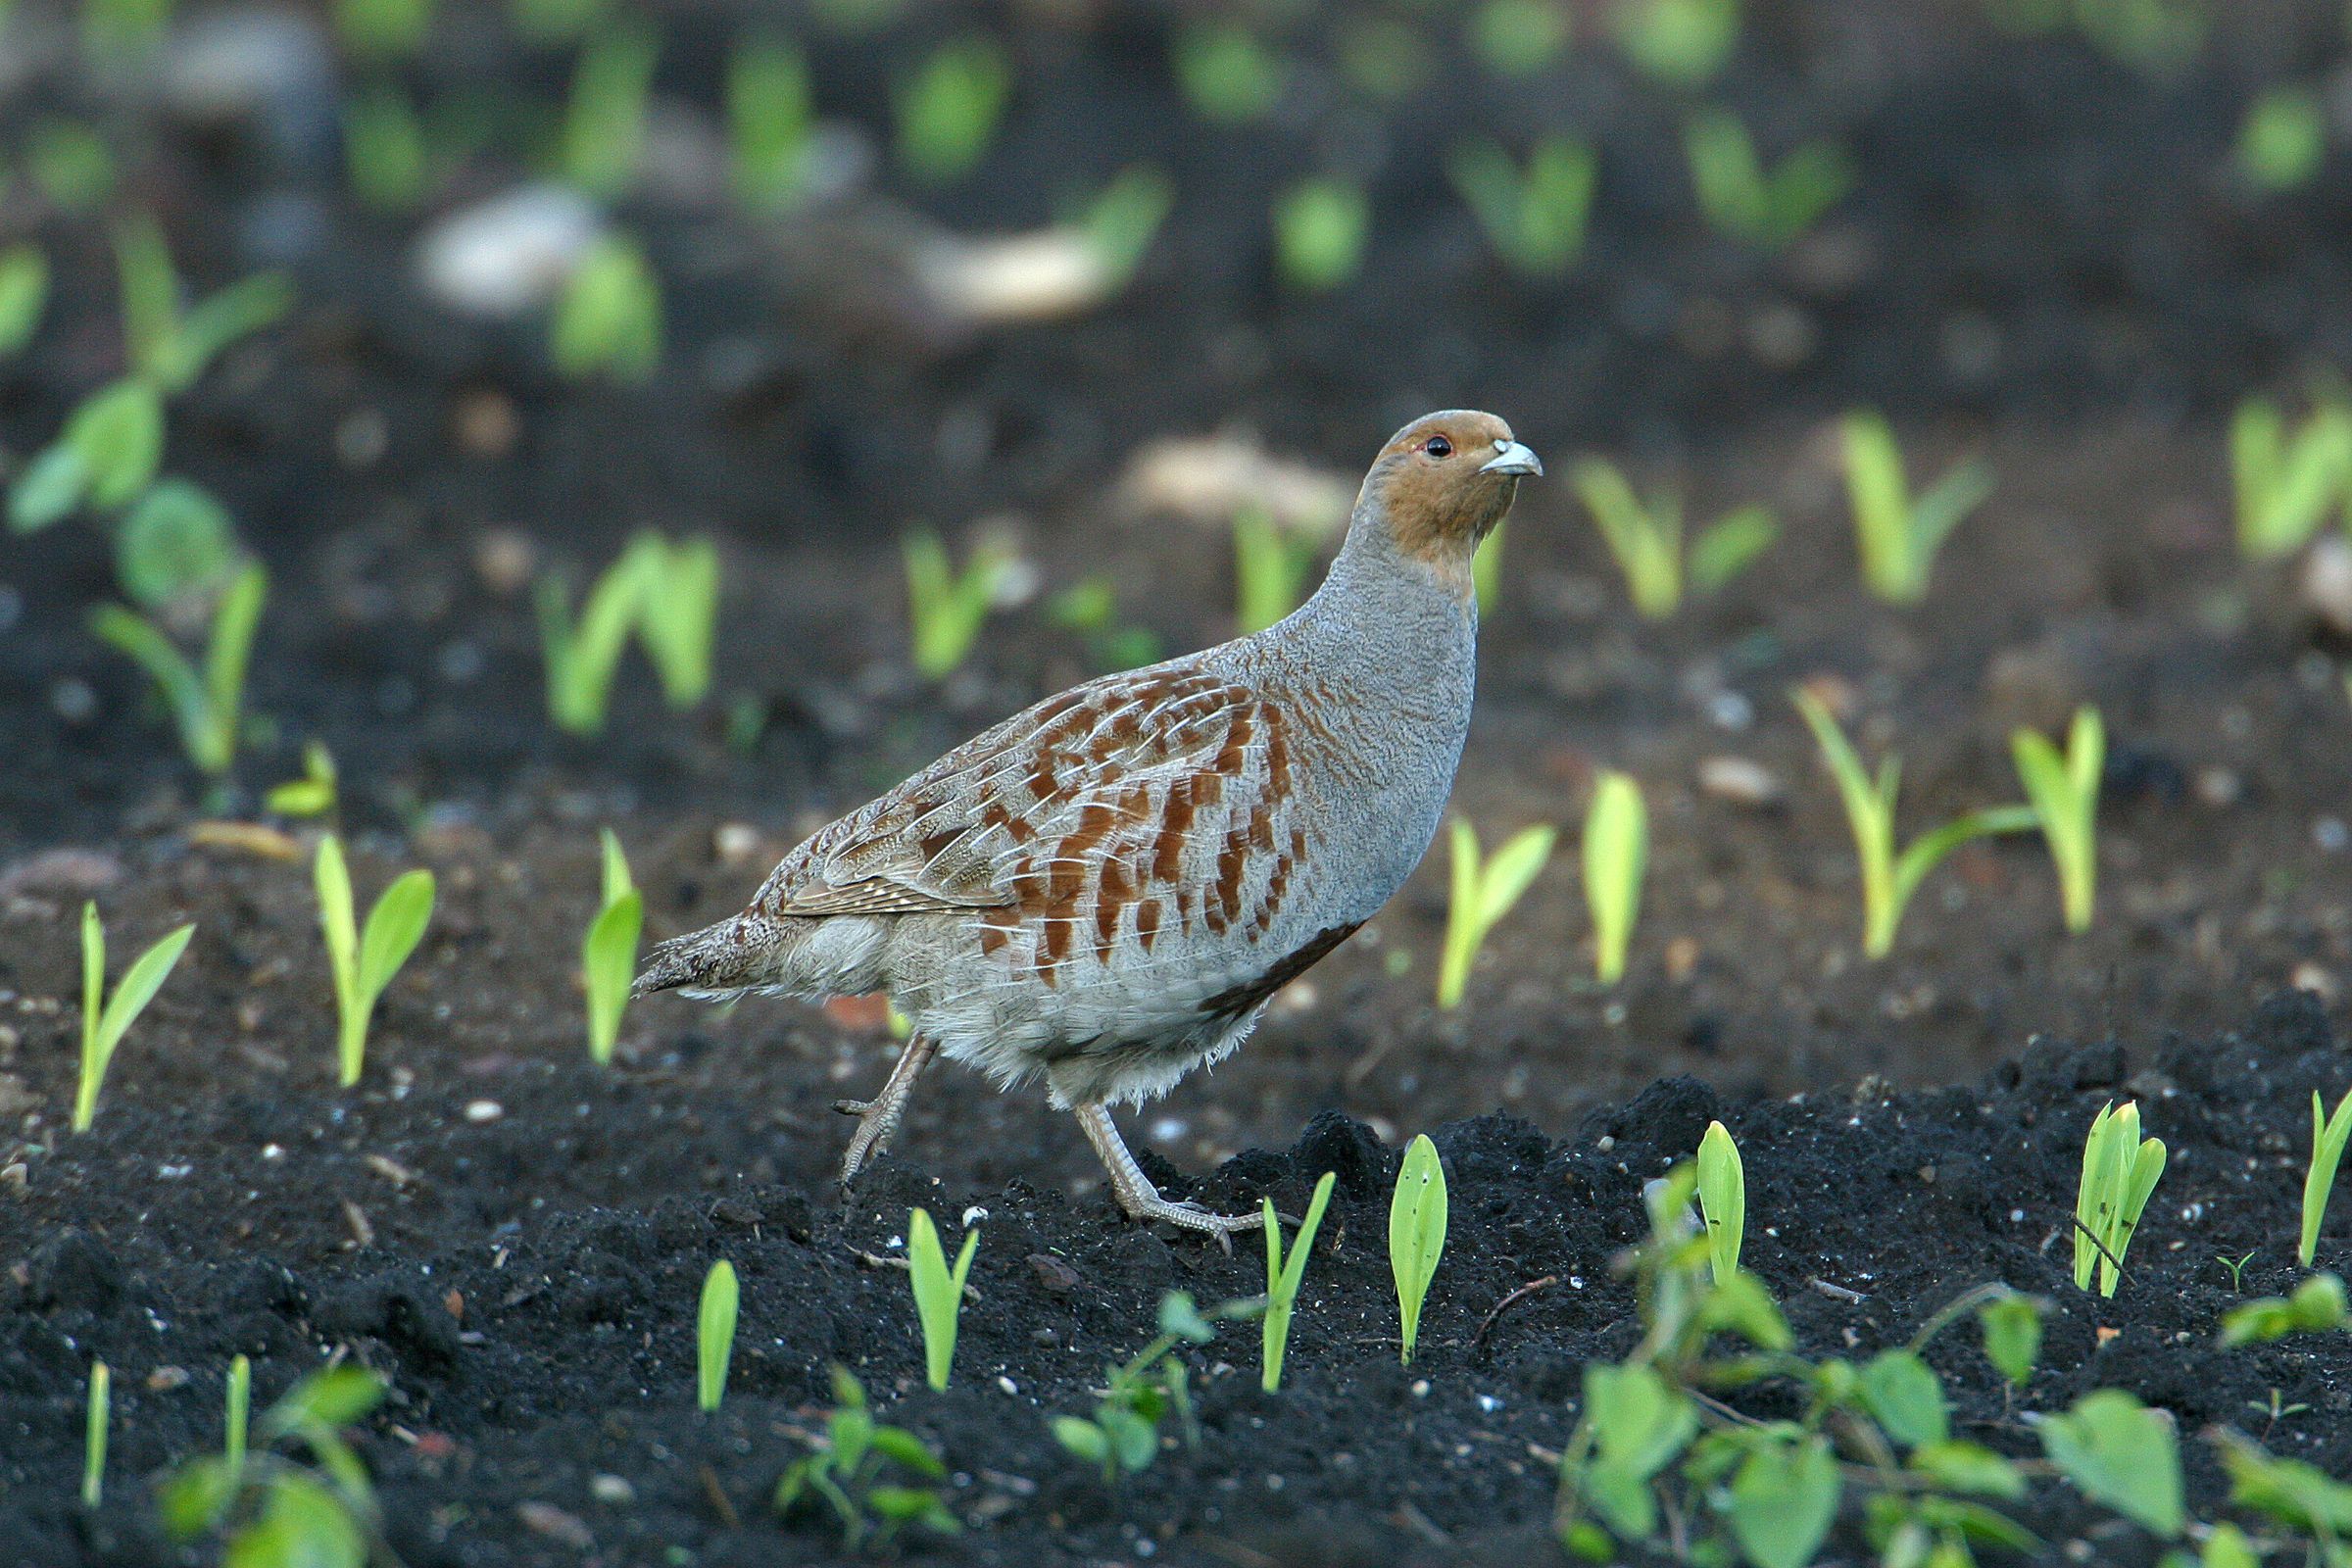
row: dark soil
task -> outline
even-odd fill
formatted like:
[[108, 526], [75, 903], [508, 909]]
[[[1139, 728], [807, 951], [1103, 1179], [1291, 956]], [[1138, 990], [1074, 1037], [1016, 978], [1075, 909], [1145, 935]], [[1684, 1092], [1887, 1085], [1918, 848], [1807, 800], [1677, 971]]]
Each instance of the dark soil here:
[[[944, 194], [882, 188], [804, 224], [747, 223], [692, 185], [654, 182], [621, 214], [655, 255], [669, 298], [665, 368], [650, 388], [585, 389], [554, 378], [537, 322], [480, 328], [420, 295], [408, 264], [419, 219], [360, 211], [330, 135], [190, 123], [47, 51], [48, 8], [17, 0], [25, 74], [0, 68], [0, 148], [58, 114], [89, 117], [125, 154], [119, 208], [154, 210], [205, 290], [283, 266], [302, 301], [291, 320], [235, 349], [173, 412], [167, 465], [220, 493], [273, 575], [252, 686], [266, 724], [220, 799], [192, 781], [139, 677], [82, 630], [114, 588], [107, 544], [81, 523], [0, 550], [0, 1564], [157, 1558], [142, 1479], [217, 1441], [220, 1368], [239, 1349], [266, 1398], [341, 1348], [392, 1379], [364, 1446], [403, 1562], [830, 1561], [821, 1530], [786, 1530], [761, 1505], [841, 1361], [948, 1455], [971, 1529], [939, 1561], [1537, 1561], [1584, 1357], [1630, 1344], [1629, 1298], [1608, 1268], [1640, 1222], [1639, 1180], [1687, 1152], [1718, 1108], [1740, 1137], [1753, 1189], [1751, 1259], [1817, 1354], [1899, 1342], [1937, 1304], [1989, 1279], [2050, 1296], [2050, 1363], [2017, 1408], [2118, 1383], [2176, 1412], [2185, 1431], [2270, 1419], [2248, 1403], [2309, 1404], [2268, 1432], [2273, 1446], [2349, 1468], [2344, 1351], [2218, 1352], [2230, 1280], [2211, 1259], [2255, 1250], [2247, 1292], [2279, 1290], [2290, 1254], [2309, 1095], [2352, 1079], [2331, 1033], [2352, 973], [2342, 649], [2314, 626], [2292, 569], [2243, 566], [2230, 548], [2229, 410], [2352, 361], [2352, 211], [2337, 152], [2319, 180], [2264, 196], [2232, 172], [2229, 152], [2246, 102], [2274, 81], [2338, 82], [2339, 7], [2233, 7], [2196, 64], [2149, 78], [2072, 38], [2005, 37], [1973, 7], [1908, 0], [1751, 7], [1748, 37], [1711, 98], [1740, 110], [1769, 152], [1836, 135], [1861, 177], [1830, 221], [1767, 260], [1714, 236], [1682, 168], [1683, 98], [1642, 83], [1592, 24], [1556, 67], [1505, 81], [1466, 58], [1458, 26], [1407, 10], [1431, 79], [1406, 103], [1351, 101], [1320, 22], [1293, 38], [1303, 85], [1270, 126], [1211, 131], [1192, 120], [1162, 62], [1175, 14], [1159, 5], [916, 13], [880, 35], [809, 35], [820, 111], [879, 130], [898, 73], [966, 23], [1000, 28], [1021, 65], [1002, 144]], [[865, 1092], [892, 1049], [853, 1012], [638, 1006], [618, 1066], [580, 1057], [577, 934], [593, 911], [596, 827], [627, 841], [654, 936], [730, 912], [799, 836], [996, 717], [1093, 671], [1035, 606], [994, 619], [970, 664], [937, 688], [907, 670], [897, 534], [999, 519], [1022, 542], [1049, 591], [1106, 573], [1123, 612], [1173, 651], [1229, 634], [1230, 544], [1115, 500], [1132, 454], [1158, 436], [1253, 428], [1277, 452], [1355, 472], [1387, 431], [1429, 407], [1494, 408], [1554, 466], [1523, 490], [1456, 802], [1489, 840], [1530, 821], [1576, 822], [1597, 767], [1635, 773], [1648, 793], [1656, 842], [1632, 974], [1621, 989], [1588, 981], [1587, 922], [1570, 852], [1496, 932], [1468, 1004], [1430, 1007], [1446, 869], [1435, 860], [1396, 906], [1277, 1002], [1250, 1047], [1133, 1120], [1206, 1200], [1296, 1208], [1323, 1168], [1343, 1172], [1295, 1338], [1289, 1387], [1256, 1396], [1253, 1334], [1227, 1327], [1205, 1378], [1205, 1437], [1111, 1494], [1053, 1446], [1105, 1366], [1148, 1338], [1160, 1292], [1253, 1293], [1259, 1267], [1120, 1224], [1067, 1121], [955, 1072], [926, 1081], [893, 1153], [838, 1213], [834, 1098]], [[1906, 832], [2015, 796], [2011, 728], [2095, 701], [2111, 734], [2097, 927], [2063, 939], [2045, 852], [2029, 838], [1968, 850], [1936, 873], [1889, 961], [1855, 949], [1859, 911], [1844, 823], [1783, 693], [1831, 678], [1867, 748], [1904, 756]], [[906, 207], [963, 231], [1046, 221], [1064, 197], [1146, 158], [1175, 177], [1178, 205], [1132, 288], [1092, 316], [949, 342], [908, 318], [886, 284]], [[576, 582], [635, 528], [717, 537], [725, 563], [720, 692], [704, 712], [662, 708], [642, 664], [625, 665], [610, 735], [593, 745], [547, 724], [524, 577], [566, 568]], [[433, 930], [378, 1016], [366, 1083], [335, 1091], [331, 1021], [302, 840], [226, 840], [207, 824], [259, 818], [260, 790], [330, 744], [365, 897], [399, 868], [440, 874]], [[1561, 480], [1580, 452], [1602, 451], [1705, 517], [1762, 499], [1785, 524], [1780, 544], [1730, 589], [1663, 624], [1641, 621]], [[1924, 607], [1870, 601], [1856, 580], [1830, 421], [1846, 407], [1885, 408], [1920, 477], [1982, 452], [2001, 484], [1938, 567]], [[37, 236], [58, 295], [30, 352], [0, 363], [0, 481], [122, 366], [104, 222], [0, 198], [0, 242]], [[1589, 136], [1602, 152], [1587, 255], [1558, 285], [1497, 269], [1442, 172], [1463, 131]], [[2089, 1115], [2127, 1086], [2175, 1162], [2112, 1304], [2075, 1293], [2058, 1237]], [[78, 1020], [73, 915], [96, 895], [118, 966], [182, 919], [201, 929], [115, 1066], [94, 1133], [66, 1135]], [[898, 1273], [868, 1269], [911, 1202], [989, 1210], [956, 1388], [922, 1391], [912, 1314]], [[1430, 1127], [1455, 1189], [1453, 1244], [1432, 1303], [1428, 1351], [1410, 1375], [1396, 1362], [1382, 1237], [1392, 1147]], [[1371, 189], [1377, 233], [1363, 278], [1302, 298], [1272, 270], [1265, 213], [1303, 172], [1337, 167]], [[564, 52], [516, 47], [487, 10], [454, 8], [405, 83], [425, 99], [511, 98], [519, 132], [558, 101]], [[728, 7], [664, 7], [659, 96], [708, 126], [742, 19]], [[713, 1256], [746, 1280], [736, 1375], [715, 1420], [695, 1413], [695, 1290]], [[109, 1508], [74, 1505], [83, 1378], [93, 1355], [116, 1369], [117, 1424]], [[1965, 1335], [1938, 1343], [1970, 1436], [2032, 1447]], [[434, 210], [498, 192], [520, 174], [512, 149], [475, 158]], [[1712, 759], [1758, 763], [1775, 789], [1761, 804], [1699, 781]], [[2026, 1517], [2047, 1541], [2095, 1526], [2058, 1494]], [[2095, 1559], [2132, 1562], [2145, 1543], [2101, 1535]], [[595, 1501], [592, 1480], [618, 1476], [627, 1505]]]

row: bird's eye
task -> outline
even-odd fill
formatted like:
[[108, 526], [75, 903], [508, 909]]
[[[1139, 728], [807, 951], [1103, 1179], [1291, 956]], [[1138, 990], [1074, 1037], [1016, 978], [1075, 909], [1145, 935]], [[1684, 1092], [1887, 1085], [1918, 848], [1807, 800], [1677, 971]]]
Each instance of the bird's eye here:
[[1446, 437], [1441, 435], [1429, 438], [1425, 445], [1425, 450], [1433, 460], [1442, 460], [1451, 456], [1453, 447]]

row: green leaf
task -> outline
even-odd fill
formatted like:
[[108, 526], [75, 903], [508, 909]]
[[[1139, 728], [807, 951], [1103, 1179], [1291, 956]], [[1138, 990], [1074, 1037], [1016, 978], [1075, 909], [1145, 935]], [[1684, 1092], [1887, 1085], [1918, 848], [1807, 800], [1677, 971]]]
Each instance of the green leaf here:
[[1587, 900], [1594, 930], [1597, 979], [1611, 986], [1623, 978], [1631, 937], [1638, 915], [1647, 852], [1647, 814], [1639, 784], [1628, 774], [1604, 769], [1599, 776], [1584, 828], [1583, 855]]
[[680, 711], [701, 702], [710, 690], [719, 586], [716, 546], [706, 537], [671, 546], [655, 536], [660, 561], [645, 572], [639, 632], [662, 684], [666, 702]]
[[1940, 1381], [1921, 1357], [1905, 1349], [1883, 1350], [1862, 1367], [1860, 1384], [1863, 1399], [1871, 1414], [1899, 1446], [1913, 1447], [1941, 1443], [1949, 1436], [1948, 1411]]
[[154, 479], [163, 452], [165, 416], [161, 397], [152, 385], [137, 379], [123, 379], [96, 393], [77, 408], [68, 420], [60, 440], [79, 453], [86, 478], [86, 499], [90, 505], [106, 512], [122, 508], [137, 497]]
[[1909, 1467], [1940, 1490], [2015, 1500], [2023, 1497], [2028, 1490], [2024, 1477], [2012, 1461], [1978, 1445], [1946, 1439], [1921, 1444], [1909, 1456]]
[[220, 1456], [191, 1460], [172, 1471], [159, 1491], [158, 1509], [167, 1535], [176, 1542], [185, 1543], [213, 1530], [234, 1500], [241, 1481], [237, 1472]]
[[1688, 1447], [1698, 1430], [1697, 1412], [1686, 1394], [1669, 1386], [1655, 1370], [1640, 1363], [1618, 1366], [1594, 1361], [1585, 1369], [1585, 1423], [1593, 1435], [1594, 1454], [1577, 1479], [1586, 1498], [1620, 1537], [1642, 1538], [1656, 1528], [1655, 1505], [1647, 1482]]
[[2296, 1530], [2338, 1539], [2352, 1535], [2352, 1488], [2308, 1463], [2275, 1457], [2241, 1435], [2226, 1432], [2220, 1437], [2224, 1465], [2231, 1480], [2231, 1502]]
[[1401, 1339], [1400, 1361], [1409, 1364], [1415, 1347], [1425, 1298], [1443, 1255], [1448, 1225], [1448, 1199], [1444, 1169], [1433, 1142], [1426, 1134], [1417, 1134], [1408, 1145], [1401, 1163], [1392, 1200], [1388, 1235], [1389, 1252], [1400, 1309]]
[[1744, 1235], [1745, 1201], [1743, 1162], [1733, 1137], [1720, 1121], [1711, 1121], [1700, 1143], [1696, 1158], [1697, 1196], [1707, 1232], [1713, 1277], [1718, 1286], [1738, 1272]]
[[964, 1284], [979, 1241], [977, 1229], [966, 1232], [953, 1272], [947, 1263], [934, 1222], [926, 1209], [916, 1207], [909, 1210], [907, 1249], [908, 1271], [925, 1348], [927, 1381], [934, 1392], [944, 1392], [948, 1386], [956, 1343]]
[[582, 959], [587, 1001], [589, 1048], [593, 1059], [602, 1065], [611, 1061], [629, 996], [644, 918], [643, 897], [631, 888], [607, 903], [591, 924], [583, 944]]
[[944, 184], [969, 172], [986, 153], [1009, 99], [1013, 80], [1012, 62], [1003, 46], [982, 34], [942, 43], [893, 94], [899, 162], [918, 182]]
[[1683, 512], [1679, 497], [1663, 493], [1645, 505], [1616, 466], [1602, 459], [1588, 459], [1571, 469], [1571, 481], [1626, 579], [1637, 611], [1652, 619], [1670, 616], [1680, 605], [1683, 589]]
[[365, 1539], [344, 1500], [306, 1473], [290, 1470], [275, 1473], [269, 1482], [260, 1518], [230, 1541], [223, 1557], [223, 1568], [365, 1568], [368, 1553]]
[[153, 218], [140, 213], [118, 223], [114, 235], [125, 349], [131, 367], [141, 376], [158, 377], [161, 363], [179, 326], [179, 284], [162, 229]]
[[432, 872], [416, 868], [400, 875], [380, 897], [368, 917], [361, 940], [358, 972], [360, 990], [370, 1000], [380, 995], [415, 951], [427, 927], [434, 905], [435, 886]]
[[1050, 1420], [1050, 1429], [1055, 1441], [1068, 1452], [1089, 1463], [1108, 1465], [1111, 1457], [1110, 1441], [1107, 1433], [1094, 1422], [1072, 1416], [1056, 1416]]
[[1120, 1468], [1130, 1473], [1137, 1473], [1149, 1467], [1156, 1456], [1159, 1445], [1156, 1425], [1127, 1408], [1106, 1405], [1100, 1411], [1100, 1424], [1108, 1441], [1111, 1453]]
[[2341, 1280], [2332, 1273], [2320, 1273], [2303, 1280], [2289, 1298], [2270, 1298], [2249, 1302], [2226, 1313], [2220, 1339], [2225, 1348], [2272, 1342], [2296, 1332], [2330, 1332], [2347, 1326], [2346, 1295]]
[[1689, 549], [1687, 570], [1692, 586], [1702, 593], [1715, 593], [1728, 586], [1779, 539], [1780, 525], [1773, 512], [1760, 504], [1736, 509], [1699, 532]]
[[632, 240], [615, 235], [600, 239], [569, 276], [557, 303], [551, 329], [551, 354], [560, 373], [578, 380], [602, 373], [620, 383], [643, 382], [659, 368], [662, 346], [662, 306], [659, 279], [643, 251]]
[[705, 1413], [717, 1411], [723, 1397], [737, 1322], [740, 1295], [738, 1278], [731, 1262], [722, 1258], [711, 1265], [703, 1288], [698, 1318], [698, 1403]]
[[1189, 1293], [1176, 1291], [1163, 1294], [1157, 1312], [1158, 1332], [1171, 1338], [1195, 1344], [1207, 1344], [1214, 1338], [1214, 1329], [1205, 1317], [1199, 1312]]
[[1786, 1319], [1760, 1281], [1752, 1274], [1739, 1270], [1715, 1282], [1702, 1302], [1701, 1321], [1708, 1332], [1736, 1332], [1762, 1350], [1786, 1350], [1793, 1342]]
[[2352, 1092], [2347, 1092], [2330, 1115], [2323, 1115], [2323, 1102], [2316, 1090], [2312, 1099], [2313, 1152], [2303, 1190], [2298, 1260], [2303, 1267], [2310, 1267], [2315, 1257], [2319, 1234], [2348, 1141], [2352, 1141]]
[[871, 1439], [873, 1449], [905, 1468], [928, 1477], [939, 1478], [947, 1474], [946, 1464], [911, 1433], [903, 1428], [878, 1424], [873, 1430]]
[[2176, 1436], [2171, 1421], [2120, 1390], [2099, 1390], [2077, 1401], [2068, 1413], [2044, 1416], [2037, 1425], [2047, 1455], [2085, 1496], [2116, 1509], [2161, 1538], [2180, 1536], [2184, 1524], [2181, 1476]]
[[192, 384], [223, 350], [242, 338], [267, 327], [287, 313], [294, 301], [293, 285], [283, 274], [272, 272], [245, 278], [198, 304], [186, 314], [155, 362], [155, 372], [167, 390], [178, 391]]
[[1731, 1532], [1754, 1568], [1802, 1568], [1811, 1562], [1834, 1521], [1842, 1482], [1827, 1438], [1811, 1435], [1791, 1442], [1768, 1441], [1755, 1445], [1735, 1475], [1730, 1491]]
[[101, 1076], [124, 1034], [165, 983], [189, 943], [196, 928], [192, 922], [179, 927], [150, 947], [126, 971], [102, 1012], [96, 1031], [99, 1071]]
[[33, 242], [25, 241], [0, 251], [0, 359], [11, 357], [28, 345], [38, 327], [49, 289], [49, 267], [44, 253]]
[[319, 902], [322, 931], [339, 992], [356, 986], [358, 946], [353, 891], [340, 839], [330, 832], [322, 837], [315, 857], [314, 881]]
[[202, 488], [184, 479], [164, 478], [146, 490], [128, 510], [116, 531], [117, 577], [134, 600], [153, 608], [223, 580], [235, 564], [237, 553], [233, 523], [225, 508]]
[[38, 454], [19, 476], [10, 493], [9, 518], [12, 529], [21, 533], [35, 532], [65, 519], [81, 506], [93, 476], [83, 452], [62, 438]]
[[159, 688], [172, 713], [185, 749], [200, 764], [211, 760], [214, 718], [211, 701], [195, 666], [150, 621], [120, 606], [101, 605], [90, 613], [92, 633], [137, 662]]
[[1546, 823], [1521, 830], [1496, 850], [1487, 861], [1480, 878], [1476, 911], [1481, 932], [1489, 931], [1522, 897], [1549, 859], [1558, 831]]
[[318, 1371], [302, 1379], [271, 1406], [263, 1419], [265, 1429], [274, 1440], [316, 1427], [332, 1432], [357, 1423], [374, 1410], [384, 1398], [388, 1387], [379, 1375], [363, 1367], [347, 1364]]
[[737, 200], [749, 209], [772, 215], [788, 210], [800, 196], [806, 172], [808, 138], [813, 120], [810, 79], [805, 56], [788, 38], [761, 33], [736, 49], [728, 59], [725, 93], [733, 188]]
[[233, 578], [216, 607], [206, 652], [204, 678], [209, 724], [204, 749], [190, 752], [209, 773], [225, 774], [233, 763], [241, 723], [243, 693], [252, 649], [268, 592], [268, 572], [258, 564], [251, 564]]
[[1986, 1357], [2010, 1384], [2022, 1387], [2032, 1376], [2042, 1337], [2040, 1304], [2031, 1297], [2012, 1293], [1991, 1298], [1977, 1309]]

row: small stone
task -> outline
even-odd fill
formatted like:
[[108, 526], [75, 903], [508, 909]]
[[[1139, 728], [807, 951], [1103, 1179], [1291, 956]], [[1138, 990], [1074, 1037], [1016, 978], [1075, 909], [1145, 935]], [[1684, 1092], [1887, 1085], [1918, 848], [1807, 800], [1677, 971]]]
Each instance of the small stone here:
[[520, 420], [512, 400], [495, 390], [477, 390], [461, 397], [452, 414], [452, 432], [460, 448], [470, 456], [491, 460], [502, 459], [510, 453], [520, 436]]
[[758, 829], [743, 822], [727, 822], [719, 825], [713, 832], [713, 849], [722, 862], [729, 865], [738, 865], [748, 862], [760, 853], [760, 836]]
[[1082, 1283], [1082, 1278], [1072, 1266], [1060, 1258], [1049, 1253], [1032, 1253], [1026, 1259], [1037, 1274], [1041, 1288], [1052, 1294], [1065, 1295], [1077, 1290]]
[[466, 1105], [464, 1113], [466, 1120], [476, 1124], [484, 1124], [500, 1119], [504, 1114], [503, 1106], [497, 1102], [485, 1099], [470, 1102]]
[[1686, 985], [1694, 974], [1701, 955], [1700, 944], [1693, 938], [1686, 935], [1674, 938], [1668, 943], [1664, 956], [1665, 972], [1671, 984]]
[[1729, 754], [1703, 758], [1696, 767], [1697, 784], [1704, 793], [1736, 805], [1750, 808], [1762, 808], [1778, 803], [1783, 793], [1781, 782], [1771, 770], [1749, 759]]
[[2210, 766], [2198, 771], [2195, 778], [2195, 793], [2201, 804], [2213, 808], [2225, 808], [2235, 806], [2242, 798], [2243, 786], [2241, 776], [2230, 767]]
[[2293, 990], [2314, 994], [2324, 1003], [2332, 1004], [2338, 995], [2338, 984], [2331, 972], [2316, 962], [2304, 961], [2293, 970], [2288, 982]]
[[599, 1502], [615, 1506], [626, 1506], [635, 1502], [636, 1493], [631, 1483], [618, 1475], [600, 1473], [592, 1478], [590, 1489], [592, 1497]]
[[491, 591], [501, 594], [516, 594], [529, 585], [536, 571], [537, 552], [531, 537], [517, 528], [498, 527], [487, 530], [477, 542], [474, 559], [476, 573]]
[[594, 1536], [579, 1518], [555, 1505], [540, 1501], [526, 1501], [517, 1505], [516, 1514], [526, 1528], [574, 1550], [588, 1550], [594, 1545]]
[[577, 192], [553, 184], [534, 184], [457, 211], [434, 223], [417, 242], [415, 264], [425, 291], [445, 305], [468, 315], [489, 319], [510, 319], [550, 302], [567, 282], [601, 233], [604, 224], [594, 206]]
[[148, 1391], [158, 1393], [171, 1392], [190, 1383], [190, 1375], [184, 1368], [174, 1365], [164, 1365], [154, 1369], [144, 1381]]
[[2341, 636], [2352, 636], [2352, 542], [2331, 531], [2316, 543], [2304, 559], [2299, 584], [2299, 596], [2305, 609], [2330, 630]]

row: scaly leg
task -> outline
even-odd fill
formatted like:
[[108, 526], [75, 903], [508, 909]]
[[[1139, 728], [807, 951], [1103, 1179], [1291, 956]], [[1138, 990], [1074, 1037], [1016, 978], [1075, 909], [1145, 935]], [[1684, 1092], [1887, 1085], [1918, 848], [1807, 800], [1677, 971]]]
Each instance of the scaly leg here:
[[1226, 1252], [1232, 1251], [1231, 1233], [1260, 1228], [1263, 1215], [1225, 1216], [1211, 1212], [1196, 1202], [1165, 1200], [1136, 1162], [1102, 1102], [1074, 1106], [1074, 1112], [1089, 1141], [1109, 1174], [1114, 1195], [1124, 1213], [1137, 1220], [1162, 1220], [1180, 1227], [1213, 1235]]
[[867, 1159], [878, 1152], [897, 1127], [914, 1082], [935, 1054], [936, 1046], [920, 1033], [911, 1035], [898, 1062], [875, 1097], [869, 1101], [836, 1101], [835, 1110], [860, 1117], [845, 1153], [839, 1182], [846, 1187], [853, 1182]]

